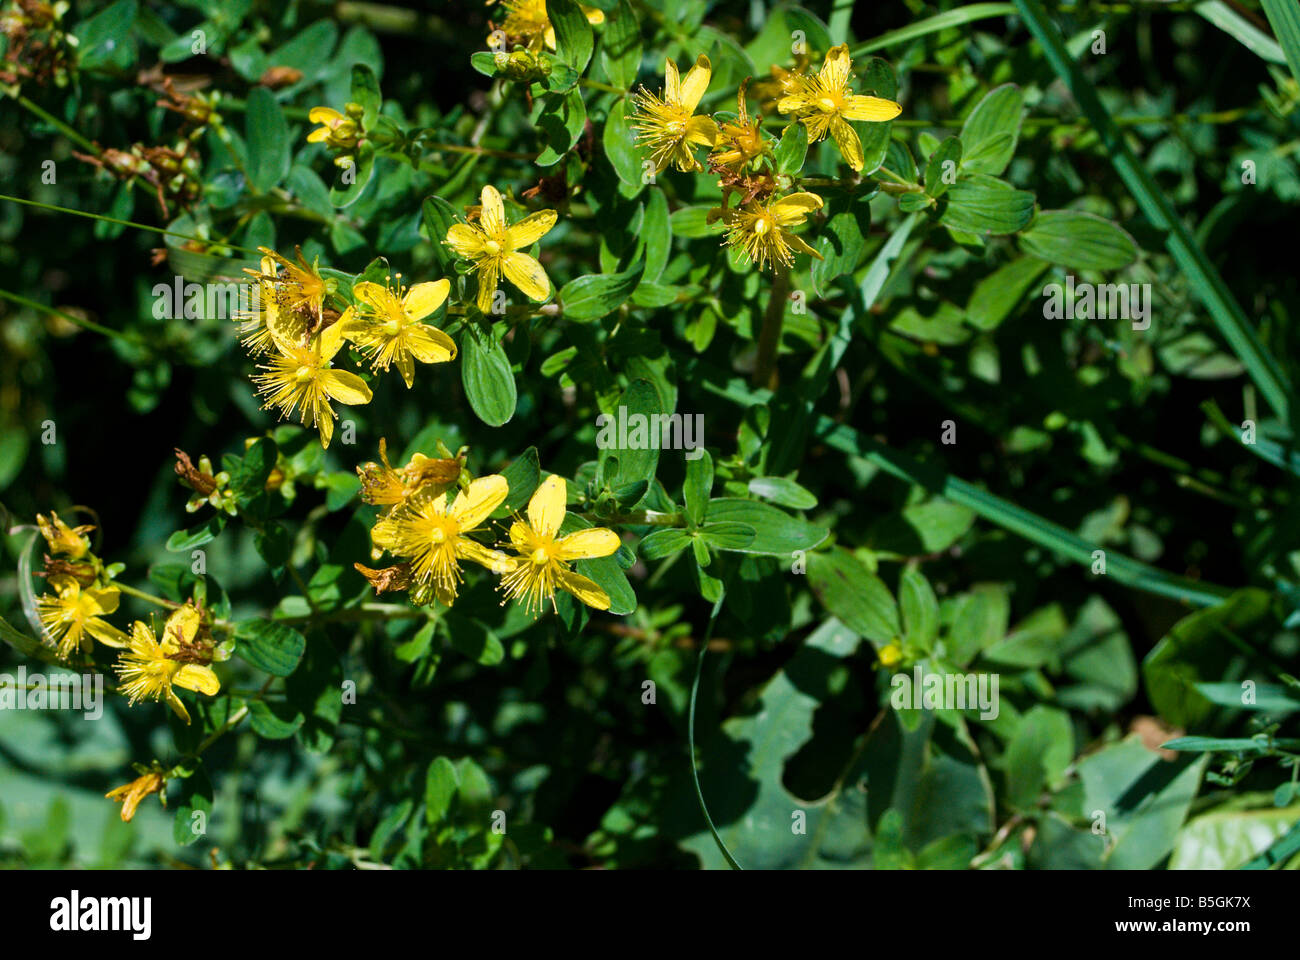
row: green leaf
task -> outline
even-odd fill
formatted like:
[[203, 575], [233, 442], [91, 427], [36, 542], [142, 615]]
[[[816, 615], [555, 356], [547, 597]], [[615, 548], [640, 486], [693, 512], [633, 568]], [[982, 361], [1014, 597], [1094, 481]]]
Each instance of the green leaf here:
[[902, 632], [897, 605], [887, 586], [876, 576], [870, 572], [847, 550], [837, 547], [830, 551], [809, 556], [807, 573], [810, 587], [827, 610], [855, 633], [877, 644], [885, 644], [895, 641]]
[[247, 154], [247, 172], [251, 186], [259, 192], [266, 192], [281, 183], [289, 172], [291, 160], [291, 146], [288, 127], [279, 104], [267, 88], [257, 85], [248, 96], [245, 123]]
[[1264, 799], [1258, 793], [1234, 798], [1210, 811], [1189, 819], [1178, 833], [1168, 864], [1168, 870], [1231, 870], [1239, 868], [1288, 834], [1300, 820], [1300, 806], [1279, 809], [1270, 806], [1251, 810]]
[[612, 85], [626, 89], [634, 83], [638, 75], [642, 56], [642, 44], [640, 26], [636, 14], [628, 0], [619, 0], [618, 6], [612, 15], [607, 15], [601, 42], [601, 62]]
[[467, 325], [461, 337], [461, 365], [462, 383], [471, 408], [479, 418], [490, 426], [498, 427], [508, 422], [516, 411], [517, 389], [510, 362], [500, 341], [492, 331], [482, 331]]
[[648, 560], [655, 560], [676, 554], [691, 544], [693, 538], [686, 531], [676, 528], [665, 528], [654, 531], [643, 538], [639, 544], [638, 549], [642, 557]]
[[456, 260], [455, 254], [444, 242], [450, 228], [457, 220], [455, 208], [443, 198], [435, 195], [425, 199], [422, 209], [424, 223], [438, 269], [445, 274], [449, 273]]
[[304, 714], [287, 703], [279, 702], [273, 704], [263, 700], [252, 700], [248, 703], [251, 725], [257, 736], [272, 740], [282, 740], [290, 738], [301, 728], [305, 721]]
[[586, 125], [588, 115], [580, 87], [576, 87], [566, 94], [552, 94], [544, 97], [534, 122], [540, 131], [545, 145], [535, 161], [539, 166], [548, 167], [558, 163], [576, 143]]
[[796, 553], [812, 550], [826, 539], [829, 534], [827, 529], [788, 515], [776, 507], [753, 500], [730, 498], [718, 498], [710, 501], [705, 516], [706, 522], [739, 522], [753, 527], [757, 533], [754, 539], [746, 548], [740, 548], [735, 552], [774, 556], [794, 561]]
[[807, 129], [802, 122], [793, 122], [786, 128], [773, 152], [773, 156], [779, 173], [784, 174], [795, 175], [802, 169], [808, 149]]
[[1116, 224], [1090, 213], [1075, 211], [1040, 211], [1031, 227], [1020, 235], [1020, 246], [1025, 252], [1048, 262], [1079, 270], [1118, 270], [1134, 262], [1137, 256], [1137, 247], [1132, 237]]
[[660, 395], [648, 380], [638, 379], [632, 381], [621, 395], [613, 413], [601, 413], [597, 418], [597, 445], [600, 450], [598, 461], [604, 473], [611, 456], [617, 460], [618, 472], [607, 479], [610, 484], [653, 480], [655, 476], [661, 448], [671, 441], [660, 429], [666, 421]]
[[992, 330], [997, 328], [1022, 301], [1038, 279], [1049, 267], [1046, 262], [1035, 257], [1024, 256], [1005, 264], [984, 278], [976, 285], [966, 309], [966, 322], [981, 330]]
[[714, 479], [712, 458], [706, 449], [701, 448], [701, 455], [694, 459], [687, 458], [683, 491], [686, 514], [692, 526], [698, 526], [703, 520], [707, 512]]
[[330, 185], [330, 198], [333, 205], [340, 209], [348, 207], [357, 201], [371, 181], [375, 171], [375, 154], [368, 144], [361, 148], [351, 164], [344, 168], [334, 167], [336, 180]]
[[567, 319], [579, 321], [588, 321], [602, 317], [621, 306], [633, 293], [640, 281], [644, 268], [644, 263], [640, 263], [623, 273], [580, 276], [566, 283], [559, 293], [559, 300], [562, 312]]
[[982, 236], [1014, 233], [1028, 224], [1032, 218], [1035, 200], [1033, 193], [1016, 189], [1004, 181], [982, 174], [962, 178], [950, 187], [946, 195], [947, 206], [939, 221], [950, 229]]
[[430, 763], [426, 776], [425, 809], [426, 817], [429, 823], [438, 823], [447, 816], [459, 786], [459, 777], [456, 767], [448, 758], [440, 756]]
[[747, 524], [736, 522], [715, 522], [702, 525], [697, 532], [699, 538], [713, 548], [720, 550], [742, 550], [752, 544], [756, 535], [755, 529]]
[[241, 658], [257, 669], [275, 676], [285, 677], [293, 673], [302, 658], [306, 642], [304, 637], [299, 631], [280, 623], [260, 618], [254, 618], [237, 622], [234, 632], [236, 651]]
[[500, 473], [509, 483], [509, 491], [506, 498], [493, 516], [498, 517], [505, 517], [524, 508], [541, 481], [540, 463], [537, 448], [530, 446]]
[[493, 666], [503, 661], [505, 653], [504, 648], [499, 638], [485, 625], [476, 619], [456, 613], [452, 610], [444, 614], [441, 622], [452, 647], [465, 656], [485, 666]]
[[[1206, 0], [1195, 5], [1195, 12], [1233, 37], [1266, 61], [1279, 64], [1287, 62], [1282, 47], [1269, 36], [1221, 0]], [[1280, 38], [1282, 33], [1270, 7], [1270, 2], [1264, 2], [1264, 9]], [[1294, 9], [1293, 5], [1283, 2], [1273, 4], [1274, 9], [1281, 8], [1288, 12]]]
[[168, 805], [176, 807], [173, 822], [173, 839], [178, 846], [190, 846], [206, 834], [213, 805], [213, 787], [206, 772], [201, 765], [190, 777], [169, 779], [167, 787]]
[[853, 196], [831, 202], [827, 223], [819, 230], [813, 247], [824, 259], [812, 261], [811, 269], [814, 281], [820, 289], [826, 288], [835, 278], [852, 273], [861, 260], [870, 226], [870, 205], [865, 198]]
[[1277, 37], [1294, 79], [1300, 84], [1300, 10], [1295, 3], [1284, 0], [1262, 0], [1264, 11]]
[[583, 73], [591, 58], [594, 46], [593, 31], [577, 0], [548, 0], [546, 7], [547, 15], [555, 31], [557, 55], [579, 74]]
[[782, 477], [755, 477], [750, 480], [747, 486], [750, 493], [784, 507], [799, 510], [813, 509], [817, 504], [817, 497], [795, 481]]
[[928, 196], [935, 198], [940, 197], [955, 183], [962, 156], [962, 141], [954, 136], [944, 140], [930, 156], [926, 164], [925, 179], [925, 189]]
[[362, 124], [366, 131], [372, 131], [379, 116], [382, 100], [378, 79], [369, 65], [362, 63], [352, 65], [350, 100], [363, 108]]
[[939, 632], [939, 608], [937, 599], [927, 577], [916, 567], [906, 567], [901, 574], [899, 582], [899, 602], [901, 609], [903, 626], [908, 644], [927, 653], [932, 651]]
[[1147, 655], [1142, 664], [1142, 673], [1148, 696], [1159, 715], [1169, 724], [1186, 729], [1197, 725], [1209, 716], [1213, 705], [1197, 689], [1198, 683], [1223, 677], [1233, 649], [1222, 637], [1222, 631], [1238, 631], [1260, 620], [1269, 610], [1269, 595], [1261, 589], [1242, 589], [1212, 608], [1193, 613], [1178, 621]]
[[244, 502], [264, 492], [266, 482], [277, 461], [277, 447], [273, 440], [264, 437], [259, 439], [246, 451], [238, 469], [231, 474], [230, 490], [239, 501]]
[[203, 522], [187, 530], [174, 532], [166, 541], [166, 549], [175, 552], [187, 551], [212, 541], [223, 530], [229, 517], [224, 513], [216, 513]]
[[851, 48], [850, 55], [854, 58], [882, 48], [901, 45], [911, 40], [963, 25], [977, 20], [1016, 15], [1015, 4], [999, 2], [979, 2], [959, 6], [927, 18], [915, 21], [906, 26], [880, 35], [872, 41]]
[[1016, 85], [1007, 83], [993, 89], [979, 101], [965, 120], [959, 137], [966, 156], [961, 167], [971, 173], [997, 175], [1004, 171], [1015, 152], [1024, 112], [1024, 95]]
[[1007, 747], [1003, 760], [1007, 781], [1007, 802], [1015, 808], [1028, 811], [1036, 806], [1041, 791], [1060, 780], [1074, 758], [1073, 725], [1069, 714], [1063, 710], [1039, 704], [1024, 713]]
[[636, 148], [633, 134], [625, 121], [626, 101], [621, 99], [611, 107], [606, 120], [602, 136], [605, 153], [619, 179], [625, 183], [634, 186], [639, 186], [643, 184], [641, 158]]

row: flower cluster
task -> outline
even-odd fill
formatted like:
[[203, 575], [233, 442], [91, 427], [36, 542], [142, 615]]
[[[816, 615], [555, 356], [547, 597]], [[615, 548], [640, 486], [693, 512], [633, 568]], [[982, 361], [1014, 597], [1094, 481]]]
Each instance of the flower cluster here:
[[[705, 170], [696, 153], [697, 147], [709, 147], [708, 169], [719, 176], [723, 204], [710, 213], [710, 222], [721, 220], [728, 230], [724, 242], [760, 268], [789, 266], [796, 252], [822, 257], [793, 231], [824, 205], [820, 196], [796, 189], [796, 178], [777, 173], [772, 144], [762, 131], [763, 115], [751, 116], [747, 101], [747, 81], [738, 90], [736, 118], [721, 121], [696, 112], [713, 75], [708, 57], [701, 55], [683, 78], [671, 58], [665, 61], [665, 87], [659, 96], [643, 88], [635, 95], [629, 121], [657, 174], [671, 166], [685, 173]], [[827, 52], [822, 68], [816, 74], [772, 68], [778, 98], [759, 101], [805, 127], [809, 144], [831, 137], [847, 164], [857, 173], [865, 165], [860, 139], [850, 122], [883, 122], [897, 117], [902, 107], [892, 100], [856, 94], [852, 85], [852, 62], [846, 45], [840, 45]], [[732, 195], [740, 197], [735, 207], [729, 206]]]
[[[447, 305], [452, 288], [449, 278], [403, 286], [401, 274], [384, 277], [383, 283], [359, 279], [346, 294], [337, 278], [323, 276], [319, 262], [308, 263], [299, 249], [294, 261], [268, 248], [259, 248], [263, 256], [258, 270], [244, 270], [258, 283], [255, 306], [236, 315], [242, 344], [260, 363], [253, 380], [267, 408], [275, 408], [283, 420], [297, 412], [300, 422], [317, 427], [323, 448], [329, 446], [337, 416], [331, 404], [365, 405], [374, 397], [365, 377], [336, 366], [335, 361], [346, 342], [369, 362], [370, 374], [385, 373], [395, 366], [409, 389], [414, 383], [416, 364], [446, 363], [457, 357], [457, 344], [444, 330], [426, 321]], [[466, 222], [452, 223], [443, 242], [468, 263], [468, 270], [477, 276], [476, 306], [483, 314], [500, 313], [497, 290], [503, 276], [534, 301], [545, 301], [552, 293], [549, 278], [537, 259], [525, 252], [557, 223], [555, 210], [540, 210], [510, 224], [500, 192], [490, 185], [481, 188], [481, 205], [470, 210]]]
[[400, 562], [378, 570], [355, 564], [378, 593], [407, 590], [413, 603], [426, 604], [435, 598], [449, 608], [455, 601], [463, 578], [462, 560], [482, 566], [501, 576], [499, 587], [507, 598], [521, 602], [528, 612], [537, 615], [548, 600], [554, 610], [556, 590], [567, 591], [589, 607], [604, 610], [610, 607], [609, 596], [595, 582], [571, 569], [572, 561], [610, 556], [620, 548], [620, 538], [607, 528], [585, 528], [560, 536], [567, 513], [567, 483], [558, 475], [549, 476], [530, 497], [525, 518], [515, 517], [501, 546], [509, 546], [513, 555], [489, 546], [488, 520], [503, 506], [511, 490], [506, 477], [496, 474], [473, 478], [464, 467], [464, 455], [433, 460], [418, 453], [400, 470], [390, 466], [383, 440], [379, 449], [382, 463], [368, 463], [358, 467], [364, 501], [384, 508], [370, 533], [377, 557], [386, 551]]

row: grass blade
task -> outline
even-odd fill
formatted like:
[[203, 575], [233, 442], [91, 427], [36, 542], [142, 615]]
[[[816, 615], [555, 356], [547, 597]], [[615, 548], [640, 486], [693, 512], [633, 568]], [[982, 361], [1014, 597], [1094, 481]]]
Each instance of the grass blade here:
[[1014, 3], [983, 2], [964, 5], [881, 35], [873, 40], [852, 48], [851, 56], [856, 58], [872, 51], [981, 19], [1013, 15], [1017, 12]]
[[1262, 0], [1263, 9], [1279, 41], [1282, 51], [1294, 77], [1300, 82], [1300, 5], [1294, 0]]
[[733, 869], [739, 870], [743, 869], [733, 856], [722, 839], [712, 820], [702, 793], [695, 757], [695, 717], [698, 689], [704, 660], [717, 618], [725, 598], [725, 593], [714, 605], [704, 637], [701, 642], [700, 650], [690, 694], [688, 716], [688, 744], [690, 763], [694, 787], [699, 805], [712, 836], [724, 858]]

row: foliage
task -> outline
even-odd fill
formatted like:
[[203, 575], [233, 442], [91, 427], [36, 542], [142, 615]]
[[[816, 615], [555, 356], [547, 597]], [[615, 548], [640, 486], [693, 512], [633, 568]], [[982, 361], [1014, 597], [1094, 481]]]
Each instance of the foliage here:
[[[7, 0], [0, 22], [0, 333], [0, 479], [8, 570], [0, 588], [0, 861], [19, 864], [329, 867], [1188, 868], [1299, 864], [1300, 554], [1292, 398], [1300, 297], [1286, 244], [1265, 240], [1299, 198], [1300, 23], [1290, 4], [922, 3], [512, 0], [423, 11], [379, 4]], [[105, 679], [102, 712], [42, 709], [45, 678], [69, 672]]]

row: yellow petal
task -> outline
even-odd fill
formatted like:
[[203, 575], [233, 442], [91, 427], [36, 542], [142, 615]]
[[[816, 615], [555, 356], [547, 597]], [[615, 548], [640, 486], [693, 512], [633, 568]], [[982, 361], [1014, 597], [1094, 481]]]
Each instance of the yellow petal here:
[[782, 97], [777, 103], [778, 111], [782, 113], [799, 112], [808, 108], [811, 106], [809, 98], [804, 95], [789, 95]]
[[854, 129], [845, 121], [837, 117], [830, 122], [830, 132], [846, 162], [856, 171], [860, 171], [864, 164], [864, 160], [858, 135]]
[[558, 475], [552, 475], [545, 480], [532, 495], [527, 510], [529, 521], [533, 530], [548, 537], [554, 537], [563, 522], [566, 511], [567, 488], [565, 479]]
[[705, 116], [694, 116], [687, 122], [685, 138], [686, 142], [710, 146], [714, 145], [718, 136], [718, 127], [713, 119]]
[[541, 264], [529, 255], [519, 252], [513, 252], [502, 257], [502, 267], [507, 278], [527, 296], [536, 301], [545, 300], [550, 292], [549, 280]]
[[213, 670], [208, 666], [193, 664], [185, 664], [176, 674], [173, 680], [174, 685], [210, 696], [216, 695], [220, 688], [219, 680]]
[[130, 639], [125, 633], [102, 620], [97, 618], [90, 618], [85, 621], [84, 627], [86, 632], [96, 639], [108, 646], [116, 648], [123, 648], [129, 645]]
[[785, 236], [786, 241], [792, 249], [812, 256], [819, 260], [824, 260], [824, 257], [801, 238], [795, 235], [786, 233]]
[[480, 222], [484, 232], [490, 236], [505, 230], [505, 216], [503, 200], [499, 192], [492, 185], [485, 185], [481, 192], [481, 205]]
[[422, 363], [433, 363], [446, 362], [456, 358], [457, 348], [452, 338], [440, 329], [421, 323], [408, 327], [405, 333], [405, 342], [410, 354]]
[[403, 379], [408, 390], [413, 386], [414, 376], [414, 359], [410, 353], [400, 353], [394, 358], [394, 363]]
[[805, 192], [799, 192], [780, 199], [770, 205], [769, 209], [779, 224], [784, 226], [803, 223], [807, 214], [820, 209], [823, 205], [822, 199], [817, 195]]
[[416, 284], [408, 291], [401, 304], [407, 318], [414, 320], [421, 320], [435, 312], [447, 298], [450, 288], [450, 280], [442, 279], [437, 281]]
[[327, 408], [323, 415], [317, 421], [316, 425], [319, 432], [322, 448], [327, 449], [332, 438], [334, 429], [333, 418], [333, 411]]
[[680, 99], [680, 79], [678, 70], [675, 63], [670, 57], [665, 60], [665, 80], [664, 101], [671, 103], [677, 103]]
[[167, 618], [164, 629], [164, 641], [177, 646], [183, 643], [191, 643], [197, 634], [202, 622], [201, 615], [195, 607], [187, 603], [173, 611]]
[[386, 316], [402, 317], [401, 305], [391, 290], [384, 286], [370, 281], [362, 281], [353, 287], [353, 295], [377, 312]]
[[578, 531], [563, 538], [557, 542], [556, 558], [567, 561], [578, 559], [596, 558], [608, 556], [617, 551], [621, 543], [621, 539], [614, 531], [604, 528], [592, 528]]
[[583, 4], [579, 5], [589, 24], [594, 25], [599, 25], [605, 23], [605, 16], [603, 10]]
[[477, 478], [469, 484], [468, 489], [461, 490], [450, 508], [449, 515], [455, 520], [462, 531], [466, 532], [476, 528], [503, 502], [509, 491], [508, 481], [501, 475], [490, 475]]
[[309, 112], [309, 122], [316, 124], [325, 124], [342, 121], [345, 117], [336, 110], [322, 106], [318, 106], [312, 108]]
[[327, 127], [318, 127], [309, 134], [306, 139], [311, 143], [316, 143], [325, 141], [328, 137], [330, 132]]
[[700, 54], [695, 64], [680, 83], [679, 102], [682, 107], [689, 112], [693, 112], [706, 91], [711, 78], [711, 65], [707, 56]]
[[458, 538], [456, 542], [456, 552], [459, 557], [476, 563], [496, 573], [509, 573], [516, 563], [506, 555], [467, 538]]
[[554, 227], [557, 220], [557, 212], [553, 210], [543, 210], [532, 214], [510, 227], [506, 232], [509, 246], [516, 250], [528, 248]]
[[499, 282], [498, 267], [496, 259], [483, 262], [478, 271], [479, 282], [476, 297], [476, 305], [483, 314], [490, 314], [492, 310], [494, 297]]
[[191, 721], [190, 716], [183, 703], [169, 687], [166, 696], [167, 702], [174, 712], [188, 725]]
[[469, 224], [456, 223], [449, 228], [446, 240], [447, 245], [451, 246], [458, 256], [469, 259], [476, 258], [481, 254], [485, 240], [483, 233]]
[[370, 388], [362, 378], [352, 372], [341, 370], [328, 370], [322, 372], [320, 379], [321, 387], [329, 397], [341, 403], [352, 406], [363, 405], [370, 402], [373, 396]]
[[111, 614], [118, 609], [120, 598], [120, 591], [113, 588], [98, 590], [90, 589], [83, 591], [83, 596], [91, 600], [92, 614]]
[[881, 122], [895, 119], [901, 112], [901, 105], [894, 101], [873, 96], [855, 95], [847, 99], [842, 115], [846, 120], [857, 121]]
[[336, 321], [321, 332], [318, 342], [319, 356], [324, 361], [331, 360], [342, 347], [344, 340], [342, 325]]
[[819, 74], [819, 79], [824, 88], [831, 91], [840, 91], [847, 85], [851, 71], [851, 59], [846, 44], [841, 44], [827, 52], [823, 66]]
[[592, 608], [602, 610], [608, 610], [610, 605], [610, 599], [603, 589], [590, 579], [574, 572], [560, 568], [555, 572], [556, 586], [572, 594], [583, 603]]
[[527, 524], [521, 521], [514, 521], [509, 530], [509, 539], [516, 550], [522, 554], [530, 552], [533, 535], [532, 528]]

